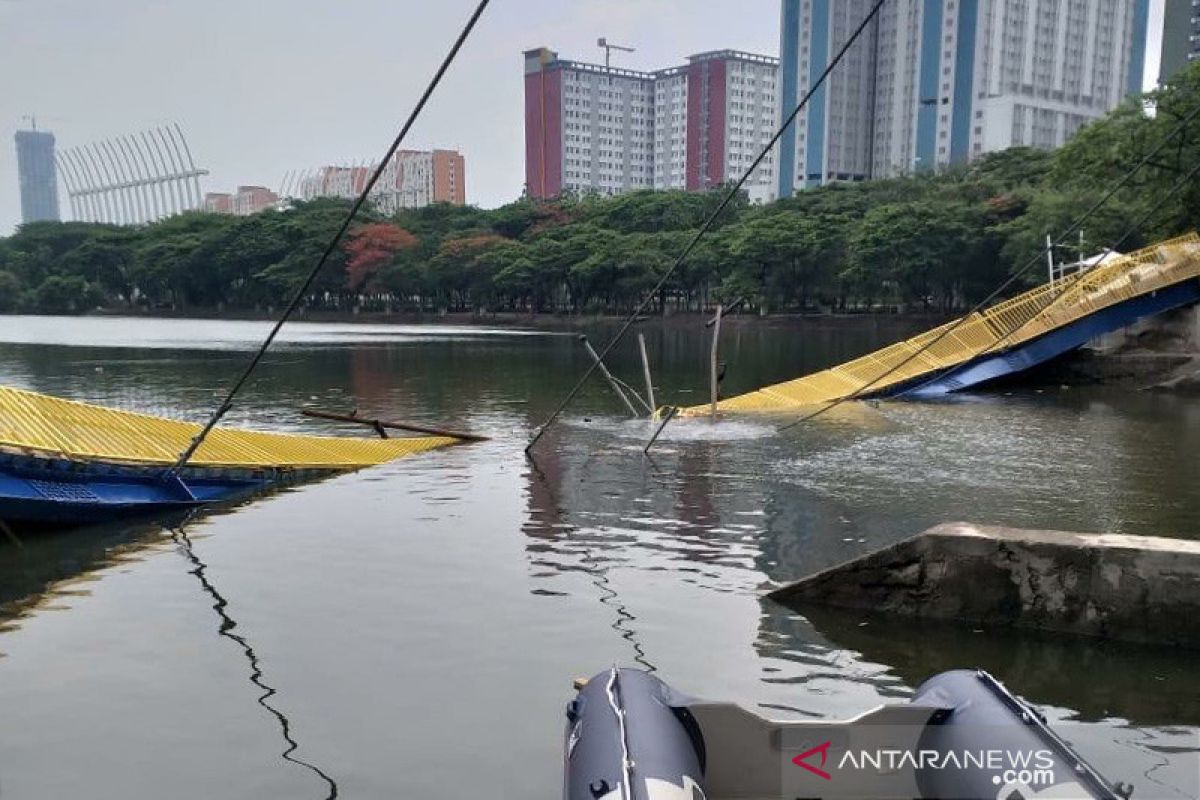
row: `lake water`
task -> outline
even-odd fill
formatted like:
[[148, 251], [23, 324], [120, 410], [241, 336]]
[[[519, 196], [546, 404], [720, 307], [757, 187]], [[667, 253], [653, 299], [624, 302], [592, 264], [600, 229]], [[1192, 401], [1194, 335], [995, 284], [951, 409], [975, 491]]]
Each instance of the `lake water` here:
[[[229, 417], [231, 423], [293, 431], [350, 432], [297, 414], [304, 405], [467, 428], [493, 437], [275, 494], [169, 528], [143, 523], [25, 538], [21, 549], [0, 538], [0, 797], [10, 800], [57, 798], [324, 798], [368, 798], [559, 797], [563, 711], [573, 680], [617, 663], [649, 665], [683, 692], [738, 702], [768, 714], [849, 717], [879, 703], [902, 701], [924, 677], [951, 667], [983, 667], [1044, 709], [1062, 732], [1111, 779], [1134, 783], [1138, 799], [1195, 796], [1200, 764], [1200, 698], [1193, 653], [830, 614], [805, 618], [762, 598], [765, 589], [945, 521], [1195, 537], [1200, 531], [1200, 403], [1123, 390], [1050, 388], [968, 396], [948, 403], [853, 404], [780, 434], [778, 419], [673, 422], [647, 460], [640, 453], [651, 423], [627, 419], [602, 382], [591, 383], [527, 461], [521, 448], [588, 364], [575, 336], [479, 327], [291, 325]], [[0, 317], [0, 384], [202, 421], [268, 327], [264, 322]], [[727, 394], [834, 363], [912, 331], [902, 323], [732, 324], [723, 336]], [[646, 328], [660, 402], [703, 402], [708, 341], [698, 322]], [[613, 356], [614, 371], [640, 388], [640, 370], [632, 337]], [[599, 347], [610, 328], [588, 330]]]

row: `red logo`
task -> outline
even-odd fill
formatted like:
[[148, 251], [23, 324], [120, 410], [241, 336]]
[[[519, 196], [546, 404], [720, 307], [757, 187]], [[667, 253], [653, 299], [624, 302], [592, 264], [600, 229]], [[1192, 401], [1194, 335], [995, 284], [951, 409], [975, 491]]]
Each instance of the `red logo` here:
[[831, 775], [827, 772], [806, 762], [807, 758], [818, 753], [820, 754], [820, 766], [824, 767], [826, 763], [829, 749], [832, 741], [828, 741], [796, 756], [792, 759], [792, 763], [809, 771], [817, 775], [826, 780], [831, 780]]

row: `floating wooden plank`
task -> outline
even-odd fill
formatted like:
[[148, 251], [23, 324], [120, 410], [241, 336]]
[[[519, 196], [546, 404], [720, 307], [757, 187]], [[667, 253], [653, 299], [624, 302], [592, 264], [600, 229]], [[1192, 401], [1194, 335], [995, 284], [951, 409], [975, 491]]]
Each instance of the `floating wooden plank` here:
[[306, 408], [301, 410], [302, 414], [309, 417], [325, 419], [372, 426], [380, 433], [381, 438], [388, 438], [384, 431], [391, 429], [422, 433], [442, 437], [448, 437], [464, 441], [487, 441], [489, 437], [471, 433], [457, 431], [408, 422], [398, 421], [392, 421], [363, 417], [354, 412], [349, 414]]

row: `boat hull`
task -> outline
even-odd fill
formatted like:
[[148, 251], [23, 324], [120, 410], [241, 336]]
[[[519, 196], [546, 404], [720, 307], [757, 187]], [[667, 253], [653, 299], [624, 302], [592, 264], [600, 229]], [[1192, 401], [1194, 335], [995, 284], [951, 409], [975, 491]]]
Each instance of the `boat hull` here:
[[104, 522], [122, 518], [174, 511], [244, 498], [280, 482], [283, 477], [295, 480], [312, 475], [281, 475], [279, 470], [187, 468], [177, 478], [168, 476], [165, 467], [128, 465], [103, 462], [84, 462], [28, 455], [0, 454], [0, 520], [9, 523], [57, 526], [71, 526]]

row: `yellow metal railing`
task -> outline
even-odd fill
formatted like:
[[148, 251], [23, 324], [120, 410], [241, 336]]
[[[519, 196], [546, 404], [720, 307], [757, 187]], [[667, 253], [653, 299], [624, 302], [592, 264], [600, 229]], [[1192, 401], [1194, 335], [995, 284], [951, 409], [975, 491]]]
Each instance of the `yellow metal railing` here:
[[[0, 386], [0, 450], [88, 461], [98, 460], [149, 465], [172, 465], [201, 427], [196, 424], [77, 402], [21, 390]], [[456, 439], [434, 436], [385, 439], [373, 439], [291, 435], [219, 427], [214, 429], [190, 461], [190, 465], [253, 468], [277, 468], [352, 469], [383, 463], [400, 457], [455, 443]]]
[[[1117, 303], [1200, 276], [1200, 237], [1193, 233], [1104, 261], [1096, 267], [1046, 284], [985, 309], [835, 367], [720, 401], [717, 410], [737, 412], [767, 412], [814, 405], [880, 391], [962, 364], [991, 351], [1006, 349], [1033, 339]], [[695, 416], [709, 412], [710, 404], [680, 409], [680, 415]]]

